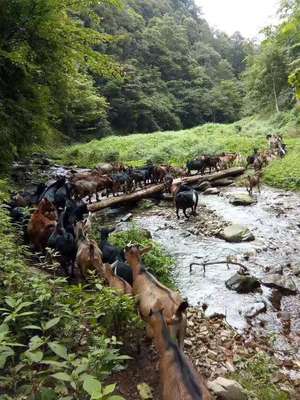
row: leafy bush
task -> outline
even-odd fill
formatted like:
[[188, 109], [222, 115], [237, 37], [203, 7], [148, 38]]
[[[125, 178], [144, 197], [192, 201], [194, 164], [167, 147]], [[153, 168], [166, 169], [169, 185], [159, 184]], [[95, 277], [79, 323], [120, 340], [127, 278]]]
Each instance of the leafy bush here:
[[171, 272], [171, 268], [174, 264], [173, 259], [155, 242], [147, 237], [147, 233], [141, 229], [134, 226], [129, 230], [113, 234], [111, 241], [116, 245], [123, 248], [129, 243], [135, 243], [144, 246], [153, 245], [152, 250], [143, 257], [143, 261], [148, 270], [160, 280], [164, 284], [170, 287], [174, 287], [174, 283]]

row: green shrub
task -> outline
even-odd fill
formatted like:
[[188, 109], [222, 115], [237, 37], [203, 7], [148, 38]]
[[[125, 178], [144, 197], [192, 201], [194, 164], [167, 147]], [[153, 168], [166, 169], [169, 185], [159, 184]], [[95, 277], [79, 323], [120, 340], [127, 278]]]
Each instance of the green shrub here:
[[170, 287], [174, 287], [174, 281], [172, 277], [172, 267], [174, 263], [173, 259], [168, 255], [166, 253], [157, 243], [150, 239], [148, 239], [146, 233], [142, 230], [138, 228], [133, 226], [130, 230], [113, 234], [111, 237], [111, 241], [116, 245], [123, 248], [129, 243], [135, 243], [144, 246], [153, 245], [152, 250], [143, 257], [144, 264], [150, 272], [154, 275], [164, 284]]

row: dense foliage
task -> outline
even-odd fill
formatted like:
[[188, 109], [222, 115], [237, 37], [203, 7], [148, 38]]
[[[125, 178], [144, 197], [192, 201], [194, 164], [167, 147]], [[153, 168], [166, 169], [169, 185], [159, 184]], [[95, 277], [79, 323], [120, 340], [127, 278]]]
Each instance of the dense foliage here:
[[[34, 143], [51, 142], [59, 131], [70, 136], [80, 133], [91, 132], [96, 136], [106, 117], [107, 102], [94, 86], [91, 74], [110, 76], [119, 72], [107, 56], [93, 50], [96, 45], [111, 40], [110, 36], [83, 26], [82, 14], [97, 21], [97, 15], [91, 11], [98, 0], [2, 0], [0, 6], [0, 164], [23, 151]], [[105, 4], [117, 3], [117, 0], [102, 0]]]
[[123, 80], [99, 80], [99, 84], [110, 105], [109, 118], [113, 128], [121, 132], [150, 132], [159, 130], [187, 128], [207, 122], [230, 122], [239, 118], [243, 95], [243, 91], [239, 76], [245, 67], [245, 58], [250, 45], [238, 32], [231, 37], [223, 33], [214, 31], [210, 28], [193, 1], [176, 0], [154, 0], [147, 2], [140, 0], [124, 0], [124, 7], [120, 9], [105, 7], [98, 8], [97, 12], [103, 19], [102, 30], [114, 35], [118, 35], [119, 39], [102, 48], [106, 52], [115, 56], [124, 67], [125, 75]]

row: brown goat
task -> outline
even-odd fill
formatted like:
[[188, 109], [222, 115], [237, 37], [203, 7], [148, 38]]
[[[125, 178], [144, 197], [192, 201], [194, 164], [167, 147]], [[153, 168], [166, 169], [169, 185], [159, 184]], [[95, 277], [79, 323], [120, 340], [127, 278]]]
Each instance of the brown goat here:
[[139, 311], [142, 318], [147, 322], [149, 318], [150, 311], [158, 301], [160, 301], [164, 309], [163, 313], [167, 323], [171, 336], [176, 339], [181, 348], [183, 348], [186, 325], [186, 316], [185, 311], [189, 304], [183, 299], [179, 293], [171, 290], [159, 282], [154, 276], [144, 269], [141, 263], [141, 256], [150, 250], [150, 246], [141, 250], [136, 246], [126, 246], [125, 251], [125, 257], [133, 272], [133, 294], [138, 296]]
[[28, 235], [30, 240], [33, 244], [34, 248], [38, 251], [42, 251], [47, 245], [48, 240], [51, 234], [54, 230], [56, 226], [58, 217], [55, 206], [45, 198], [40, 202], [36, 211], [32, 215], [29, 222], [27, 229]]
[[107, 281], [110, 287], [113, 288], [117, 289], [120, 293], [121, 294], [125, 294], [132, 295], [133, 291], [132, 286], [131, 288], [130, 284], [120, 277], [116, 276], [113, 271], [111, 265], [105, 263], [104, 268], [104, 272], [105, 278]]
[[77, 271], [79, 271], [84, 279], [88, 279], [88, 271], [95, 271], [99, 277], [104, 278], [104, 267], [102, 259], [102, 253], [97, 244], [95, 240], [88, 239], [84, 234], [82, 229], [79, 228], [78, 238], [77, 243], [78, 247], [75, 262], [75, 267]]
[[260, 186], [261, 179], [262, 175], [260, 171], [253, 176], [247, 176], [246, 188], [250, 196], [251, 195], [252, 197], [253, 192], [253, 188], [256, 187], [258, 188], [258, 192], [261, 193]]
[[160, 357], [159, 365], [162, 397], [162, 400], [211, 400], [211, 397], [206, 386], [204, 379], [198, 374], [189, 360], [180, 349], [172, 340], [168, 331], [166, 322], [163, 315], [163, 311], [150, 310], [149, 317], [149, 322], [154, 333], [154, 339], [155, 345], [159, 353]]

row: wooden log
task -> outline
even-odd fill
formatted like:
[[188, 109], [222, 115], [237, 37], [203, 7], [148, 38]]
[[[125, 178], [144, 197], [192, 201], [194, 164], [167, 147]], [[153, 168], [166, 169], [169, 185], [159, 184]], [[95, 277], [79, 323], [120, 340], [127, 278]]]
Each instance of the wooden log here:
[[[133, 192], [133, 193], [122, 195], [118, 197], [113, 197], [88, 205], [88, 210], [91, 212], [95, 212], [105, 208], [117, 205], [126, 203], [135, 202], [151, 196], [164, 190], [164, 184], [155, 184], [157, 185], [152, 185], [144, 189]], [[205, 175], [197, 175], [189, 176], [182, 178], [178, 178], [174, 180], [174, 183], [184, 182], [186, 184], [200, 183], [204, 181], [212, 181], [228, 177], [233, 177], [238, 176], [244, 173], [245, 169], [241, 167], [237, 167]]]

